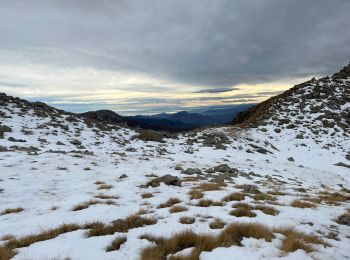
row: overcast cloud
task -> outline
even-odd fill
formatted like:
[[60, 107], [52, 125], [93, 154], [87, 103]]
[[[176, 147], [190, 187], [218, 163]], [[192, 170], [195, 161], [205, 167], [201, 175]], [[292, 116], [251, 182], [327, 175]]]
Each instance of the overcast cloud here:
[[[121, 96], [126, 100], [136, 98], [160, 98], [164, 95], [166, 100], [175, 100], [187, 93], [209, 95], [237, 93], [237, 86], [243, 95], [247, 89], [239, 85], [250, 86], [257, 92], [271, 92], [279, 89], [263, 89], [259, 85], [277, 82], [284, 82], [282, 89], [292, 84], [294, 80], [333, 73], [350, 61], [350, 0], [240, 0], [215, 1], [209, 0], [153, 0], [149, 1], [121, 0], [30, 1], [0, 1], [0, 90], [24, 97], [44, 97], [54, 99], [58, 94], [57, 89], [65, 88], [65, 96], [69, 94], [78, 98], [84, 88], [89, 89], [91, 98], [95, 95], [97, 100], [104, 99], [94, 87]], [[86, 76], [90, 79], [89, 84], [83, 80]]]

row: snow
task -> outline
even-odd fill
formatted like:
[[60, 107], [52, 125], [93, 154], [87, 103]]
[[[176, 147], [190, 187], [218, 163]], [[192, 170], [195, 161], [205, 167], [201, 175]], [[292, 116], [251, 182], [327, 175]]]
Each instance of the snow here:
[[[259, 222], [272, 228], [290, 226], [308, 234], [318, 234], [332, 247], [317, 247], [318, 251], [308, 254], [301, 249], [286, 255], [279, 249], [283, 235], [278, 235], [270, 242], [245, 237], [240, 247], [217, 248], [210, 252], [202, 252], [200, 259], [306, 259], [345, 259], [350, 256], [349, 239], [350, 227], [338, 224], [334, 220], [350, 206], [349, 201], [336, 205], [321, 203], [315, 208], [300, 209], [289, 206], [293, 200], [304, 198], [306, 194], [317, 198], [320, 191], [339, 192], [342, 187], [350, 190], [350, 168], [335, 166], [338, 162], [346, 162], [345, 156], [350, 150], [350, 141], [340, 133], [334, 136], [322, 135], [316, 138], [308, 129], [303, 129], [306, 139], [295, 139], [297, 129], [286, 129], [281, 133], [275, 133], [272, 125], [263, 126], [268, 130], [263, 133], [260, 128], [243, 130], [232, 127], [213, 128], [191, 133], [184, 133], [173, 139], [167, 138], [164, 143], [146, 142], [136, 139], [137, 130], [121, 127], [105, 132], [95, 127], [89, 128], [81, 118], [76, 122], [67, 122], [67, 116], [57, 115], [56, 121], [69, 127], [68, 131], [54, 126], [40, 127], [51, 122], [49, 117], [40, 117], [32, 113], [21, 114], [21, 109], [13, 102], [4, 107], [0, 105], [0, 110], [10, 117], [3, 117], [1, 123], [12, 128], [12, 133], [5, 132], [5, 139], [0, 139], [0, 146], [37, 147], [41, 150], [36, 153], [14, 150], [0, 153], [0, 212], [8, 208], [23, 207], [23, 212], [0, 215], [0, 237], [10, 234], [19, 237], [37, 233], [67, 223], [83, 224], [99, 220], [105, 224], [135, 213], [142, 209], [148, 209], [146, 216], [156, 218], [157, 224], [129, 230], [125, 233], [87, 238], [84, 229], [62, 234], [53, 239], [35, 243], [27, 247], [18, 249], [14, 259], [139, 259], [142, 249], [153, 244], [139, 237], [145, 234], [168, 237], [182, 230], [190, 229], [200, 233], [217, 234], [221, 231], [209, 229], [209, 223], [217, 217], [226, 223], [239, 222]], [[164, 185], [146, 188], [140, 187], [153, 178], [148, 175], [162, 176], [168, 174], [182, 178], [187, 176], [174, 169], [177, 164], [185, 169], [190, 167], [205, 170], [224, 163], [242, 173], [220, 190], [204, 192], [205, 198], [219, 201], [230, 193], [240, 191], [235, 184], [256, 184], [261, 192], [276, 191], [288, 193], [284, 196], [276, 196], [277, 200], [274, 206], [280, 213], [275, 217], [256, 210], [256, 218], [237, 218], [229, 214], [234, 202], [221, 206], [199, 207], [195, 205], [198, 200], [190, 200], [187, 193], [205, 179], [196, 182], [184, 181], [181, 187]], [[203, 146], [201, 139], [204, 133], [219, 133], [225, 133], [230, 139], [231, 144], [226, 144], [226, 150]], [[72, 211], [73, 207], [90, 199], [105, 200], [93, 198], [99, 194], [116, 196], [115, 205], [96, 204], [80, 211]], [[179, 205], [187, 207], [187, 211], [170, 214], [169, 208], [156, 208], [161, 203], [172, 197], [177, 197], [182, 201]], [[127, 240], [118, 251], [106, 252], [105, 249], [116, 236], [126, 236]], [[195, 223], [185, 226], [178, 221], [181, 216], [195, 216]], [[114, 186], [109, 189], [99, 189], [96, 180]], [[263, 154], [256, 151], [251, 144], [264, 148], [272, 153]], [[80, 149], [69, 142], [75, 139], [80, 140], [84, 148]], [[330, 231], [338, 232], [338, 240], [326, 238]], [[9, 137], [27, 140], [23, 143], [9, 142]], [[153, 193], [151, 198], [142, 199], [141, 193]], [[257, 203], [247, 195], [244, 201], [251, 204]], [[176, 255], [188, 255], [192, 249], [186, 249]], [[187, 139], [198, 139], [192, 145], [186, 144]], [[77, 153], [77, 150], [93, 152], [89, 154]], [[23, 129], [31, 130], [32, 134], [24, 134]], [[335, 144], [327, 149], [323, 146], [328, 143]], [[319, 115], [314, 114], [307, 120], [311, 121]], [[306, 193], [294, 189], [305, 188]], [[55, 154], [49, 150], [65, 152]], [[66, 145], [56, 145], [59, 140]], [[341, 108], [349, 109], [349, 103]], [[189, 147], [194, 153], [186, 153]], [[289, 161], [288, 157], [293, 157], [295, 161]], [[128, 177], [119, 179], [124, 173]], [[134, 153], [127, 148], [135, 148]], [[254, 153], [247, 153], [248, 148]], [[48, 140], [43, 142], [39, 138]]]

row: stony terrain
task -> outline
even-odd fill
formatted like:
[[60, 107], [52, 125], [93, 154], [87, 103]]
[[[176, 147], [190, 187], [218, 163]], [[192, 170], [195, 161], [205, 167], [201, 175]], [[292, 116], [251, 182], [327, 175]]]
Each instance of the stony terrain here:
[[194, 131], [175, 135], [132, 129], [116, 125], [106, 125], [92, 119], [84, 119], [38, 102], [34, 103], [0, 94], [0, 259], [110, 259], [323, 259], [350, 259], [350, 253], [350, 66], [332, 76], [304, 83], [259, 105], [238, 118], [238, 125]]

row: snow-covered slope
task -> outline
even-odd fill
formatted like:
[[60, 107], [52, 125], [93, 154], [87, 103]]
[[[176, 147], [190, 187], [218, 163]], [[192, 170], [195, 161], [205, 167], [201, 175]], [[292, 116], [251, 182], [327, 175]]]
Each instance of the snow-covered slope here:
[[[141, 259], [164, 259], [173, 255], [173, 259], [193, 259], [185, 256], [200, 250], [199, 259], [267, 259], [281, 258], [292, 259], [347, 259], [350, 254], [349, 244], [350, 172], [349, 111], [350, 107], [349, 92], [350, 77], [348, 68], [332, 77], [311, 81], [295, 87], [283, 95], [271, 100], [242, 126], [215, 128], [164, 137], [162, 142], [144, 141], [159, 138], [159, 134], [131, 129], [121, 126], [101, 125], [97, 122], [84, 120], [72, 114], [51, 108], [41, 103], [32, 103], [4, 95], [0, 97], [0, 171], [0, 259], [7, 259], [12, 256], [16, 259]], [[273, 234], [273, 239], [265, 239], [248, 232], [240, 243], [219, 243], [206, 249], [198, 242], [187, 242], [169, 251], [160, 249], [167, 243], [149, 238], [153, 236], [167, 238], [187, 229], [198, 234], [209, 234], [216, 236], [226, 232], [232, 223], [254, 223], [265, 224]], [[280, 231], [287, 226], [314, 237], [310, 239], [294, 233]], [[106, 249], [113, 240], [121, 237], [127, 240], [110, 251]], [[158, 251], [151, 258], [146, 249]], [[318, 239], [323, 239], [321, 244], [317, 244]]]

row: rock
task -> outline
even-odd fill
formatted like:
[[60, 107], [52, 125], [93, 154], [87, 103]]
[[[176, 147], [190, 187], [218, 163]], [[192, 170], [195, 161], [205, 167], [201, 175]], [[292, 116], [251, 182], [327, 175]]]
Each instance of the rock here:
[[223, 173], [228, 172], [236, 172], [236, 169], [230, 167], [226, 164], [221, 164], [216, 166], [215, 165], [214, 170], [215, 172], [219, 172]]
[[277, 133], [281, 133], [281, 129], [280, 128], [276, 128], [273, 130]]
[[338, 223], [344, 225], [350, 226], [350, 214], [344, 214], [340, 216], [339, 217], [337, 220]]
[[56, 145], [65, 145], [63, 142], [59, 141], [58, 142], [57, 140]]
[[151, 130], [142, 130], [140, 134], [138, 135], [138, 139], [145, 141], [163, 142], [163, 134], [159, 132]]
[[183, 169], [181, 165], [176, 165], [175, 168], [175, 170], [182, 171]]
[[201, 175], [202, 173], [202, 171], [200, 169], [196, 168], [187, 168], [187, 169], [182, 171], [182, 173], [188, 175], [192, 175], [196, 174]]
[[9, 137], [8, 140], [8, 141], [15, 142], [26, 142], [26, 140], [22, 139], [17, 139], [13, 137]]
[[286, 160], [293, 162], [295, 161], [293, 157], [290, 157]]
[[177, 176], [173, 176], [169, 174], [168, 174], [166, 175], [165, 175], [159, 178], [161, 183], [162, 182], [165, 183], [167, 185], [177, 186], [181, 186], [181, 181]]
[[245, 185], [244, 189], [243, 190], [244, 193], [257, 194], [261, 194], [261, 191], [259, 189], [258, 190], [256, 186], [252, 185]]
[[148, 186], [154, 187], [158, 187], [160, 184], [162, 182], [167, 185], [176, 186], [181, 186], [181, 181], [177, 176], [173, 176], [168, 174], [161, 177], [156, 178], [150, 181], [146, 184], [146, 187], [150, 187]]
[[129, 177], [125, 174], [122, 174], [119, 178], [119, 179], [123, 179]]
[[12, 132], [12, 129], [9, 127], [5, 125], [0, 125], [0, 139], [3, 139], [4, 137], [4, 133], [7, 132]]
[[207, 134], [203, 135], [203, 140], [202, 144], [205, 146], [210, 147], [216, 147], [216, 149], [226, 149], [226, 145], [225, 147], [224, 144], [229, 144], [230, 142], [229, 138], [223, 133], [209, 133], [211, 134]]
[[79, 146], [81, 145], [81, 142], [79, 140], [75, 139], [69, 142], [74, 145]]

